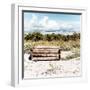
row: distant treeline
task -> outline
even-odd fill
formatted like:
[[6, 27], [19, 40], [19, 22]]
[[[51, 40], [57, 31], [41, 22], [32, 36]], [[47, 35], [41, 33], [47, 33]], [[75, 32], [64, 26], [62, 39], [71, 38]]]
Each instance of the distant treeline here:
[[72, 35], [68, 35], [58, 34], [51, 33], [53, 34], [43, 34], [39, 32], [32, 32], [34, 33], [30, 33], [24, 34], [24, 38], [26, 41], [29, 40], [35, 41], [44, 40], [52, 41], [55, 40], [61, 40], [65, 41], [74, 40], [80, 39], [80, 33], [76, 33], [75, 31]]

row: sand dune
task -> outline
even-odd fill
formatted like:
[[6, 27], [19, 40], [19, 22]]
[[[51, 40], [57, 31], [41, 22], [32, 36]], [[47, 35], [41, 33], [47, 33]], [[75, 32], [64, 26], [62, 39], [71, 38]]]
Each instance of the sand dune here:
[[[81, 62], [79, 57], [77, 58], [72, 59], [68, 60], [64, 61], [66, 60], [54, 61], [38, 61], [36, 62], [28, 59], [29, 55], [30, 54], [24, 54], [24, 78], [40, 78], [55, 77], [63, 77], [76, 76], [80, 76], [81, 74]], [[63, 57], [66, 56], [72, 52], [66, 53], [68, 52], [62, 52], [62, 55]]]

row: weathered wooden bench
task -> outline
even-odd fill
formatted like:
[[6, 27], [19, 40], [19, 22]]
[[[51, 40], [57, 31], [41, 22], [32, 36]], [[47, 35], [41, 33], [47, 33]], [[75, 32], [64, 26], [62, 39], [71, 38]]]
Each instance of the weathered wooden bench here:
[[55, 60], [60, 60], [61, 56], [60, 52], [61, 53], [60, 47], [54, 46], [36, 46], [34, 47], [33, 48], [31, 54], [29, 58], [30, 59], [36, 61], [42, 61]]

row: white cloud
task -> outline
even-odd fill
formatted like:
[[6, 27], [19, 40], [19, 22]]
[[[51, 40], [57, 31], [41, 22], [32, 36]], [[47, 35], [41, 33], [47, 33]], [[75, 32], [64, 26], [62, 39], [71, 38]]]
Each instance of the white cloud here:
[[48, 25], [48, 21], [49, 21], [47, 16], [44, 16], [42, 20], [40, 21], [40, 25], [47, 26]]
[[76, 22], [68, 22], [60, 21], [50, 20], [48, 16], [44, 16], [44, 17], [40, 19], [34, 14], [33, 13], [32, 18], [31, 20], [25, 19], [24, 25], [25, 27], [24, 26], [25, 31], [32, 31], [30, 32], [37, 30], [43, 32], [51, 30], [51, 32], [55, 30], [59, 31], [60, 33], [60, 31], [63, 32], [63, 30], [66, 31], [64, 30], [69, 31], [67, 30], [71, 31], [69, 30], [75, 31], [79, 31], [80, 27], [78, 23]]
[[37, 17], [34, 13], [32, 16], [32, 20], [31, 18], [30, 23], [33, 27], [33, 25], [37, 24]]
[[42, 30], [47, 30], [51, 29], [51, 30], [55, 29], [59, 29], [59, 25], [60, 27], [59, 23], [54, 20], [48, 20], [50, 19], [46, 16], [44, 16], [39, 23], [39, 25], [41, 25], [43, 27]]
[[36, 15], [34, 14], [32, 14], [32, 19], [28, 20], [30, 19], [25, 19], [24, 24], [24, 28], [25, 30], [29, 30], [34, 28], [34, 26], [38, 24], [37, 21], [38, 20]]

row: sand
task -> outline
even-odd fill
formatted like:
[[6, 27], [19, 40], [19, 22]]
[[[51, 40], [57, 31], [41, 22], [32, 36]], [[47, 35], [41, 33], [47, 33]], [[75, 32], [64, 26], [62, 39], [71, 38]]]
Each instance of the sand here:
[[[24, 77], [25, 79], [32, 78], [40, 78], [55, 77], [69, 77], [80, 76], [81, 74], [81, 64], [80, 57], [68, 60], [53, 61], [38, 61], [36, 62], [28, 59], [29, 55], [30, 54], [24, 54]], [[64, 57], [68, 55], [69, 54], [73, 54], [70, 52], [62, 52], [62, 56]]]

